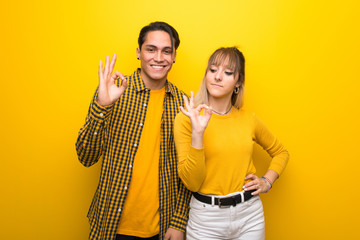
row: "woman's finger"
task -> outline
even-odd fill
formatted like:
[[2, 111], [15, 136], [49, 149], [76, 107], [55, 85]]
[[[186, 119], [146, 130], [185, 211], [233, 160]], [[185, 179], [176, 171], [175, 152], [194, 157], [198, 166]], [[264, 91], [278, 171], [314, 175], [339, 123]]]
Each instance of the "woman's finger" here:
[[189, 111], [188, 113], [181, 105], [180, 108], [180, 109], [183, 114], [189, 117], [190, 117]]
[[204, 104], [200, 104], [202, 105], [198, 105], [194, 110], [195, 110], [200, 113], [202, 109], [206, 108], [207, 106]]
[[212, 114], [213, 113], [212, 108], [207, 106], [207, 108], [205, 114], [206, 118], [210, 119], [210, 118]]
[[252, 174], [248, 174], [245, 178], [245, 180], [249, 180], [250, 179], [254, 180], [258, 177], [256, 175]]
[[256, 190], [258, 189], [257, 185], [255, 184], [250, 185], [249, 183], [244, 186], [245, 188], [244, 189], [245, 191]]
[[213, 113], [211, 105], [210, 108], [208, 105], [207, 110], [209, 115], [210, 114], [211, 115]]
[[251, 190], [258, 189], [261, 185], [262, 184], [258, 181], [256, 180], [252, 180], [254, 181], [251, 181], [244, 185], [245, 190]]
[[204, 113], [203, 115], [204, 119], [206, 122], [207, 124], [208, 122], [209, 121], [212, 114], [212, 109], [208, 106], [206, 104], [203, 104], [199, 105], [196, 109], [196, 110], [199, 114], [204, 108]]
[[250, 194], [254, 196], [260, 194], [258, 193], [262, 193], [261, 192], [259, 189], [255, 191]]
[[194, 95], [193, 91], [191, 91], [190, 104], [190, 108], [193, 109], [194, 107]]
[[185, 95], [183, 95], [184, 103], [185, 106], [188, 111], [190, 110], [190, 106], [187, 98]]

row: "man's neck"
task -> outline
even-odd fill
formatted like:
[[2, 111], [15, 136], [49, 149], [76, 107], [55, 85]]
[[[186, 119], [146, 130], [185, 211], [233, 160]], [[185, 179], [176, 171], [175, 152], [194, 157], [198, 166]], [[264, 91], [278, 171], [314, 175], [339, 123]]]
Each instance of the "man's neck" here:
[[157, 90], [161, 89], [165, 86], [166, 82], [166, 77], [163, 79], [153, 80], [155, 79], [150, 79], [146, 76], [143, 76], [142, 72], [140, 72], [140, 75], [142, 79], [144, 82], [146, 88], [152, 90]]

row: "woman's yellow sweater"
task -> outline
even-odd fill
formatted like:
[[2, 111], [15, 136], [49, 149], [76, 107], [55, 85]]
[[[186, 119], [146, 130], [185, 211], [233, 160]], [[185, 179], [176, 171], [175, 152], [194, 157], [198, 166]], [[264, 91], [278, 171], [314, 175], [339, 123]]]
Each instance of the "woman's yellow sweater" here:
[[178, 170], [180, 178], [188, 189], [194, 192], [200, 192], [204, 194], [225, 195], [233, 192], [242, 191], [245, 176], [251, 173], [254, 174], [256, 170], [253, 163], [252, 157], [254, 142], [258, 143], [272, 158], [269, 168], [275, 171], [280, 175], [288, 162], [289, 156], [288, 152], [280, 142], [254, 114], [233, 107], [230, 113], [226, 115], [221, 115], [213, 114], [205, 131], [203, 139], [203, 149], [197, 149], [191, 146], [191, 124], [189, 118], [180, 112], [175, 119], [174, 126], [174, 135], [178, 159]]

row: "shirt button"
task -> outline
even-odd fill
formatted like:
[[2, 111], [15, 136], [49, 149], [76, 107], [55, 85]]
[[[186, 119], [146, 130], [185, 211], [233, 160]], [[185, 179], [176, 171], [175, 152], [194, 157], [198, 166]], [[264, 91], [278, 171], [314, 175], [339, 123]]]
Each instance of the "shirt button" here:
[[97, 135], [97, 132], [94, 132], [94, 135]]
[[117, 210], [120, 212], [123, 210], [120, 208]]
[[100, 116], [103, 117], [105, 115], [102, 113], [100, 113]]

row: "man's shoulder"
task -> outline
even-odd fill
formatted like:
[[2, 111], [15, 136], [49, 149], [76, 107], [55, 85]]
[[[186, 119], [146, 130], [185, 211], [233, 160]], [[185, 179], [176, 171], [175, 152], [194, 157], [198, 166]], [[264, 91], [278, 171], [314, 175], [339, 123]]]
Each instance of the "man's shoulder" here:
[[168, 87], [170, 91], [173, 95], [177, 97], [180, 96], [181, 100], [183, 100], [183, 97], [181, 96], [186, 95], [186, 93], [171, 82], [169, 81], [167, 81]]

